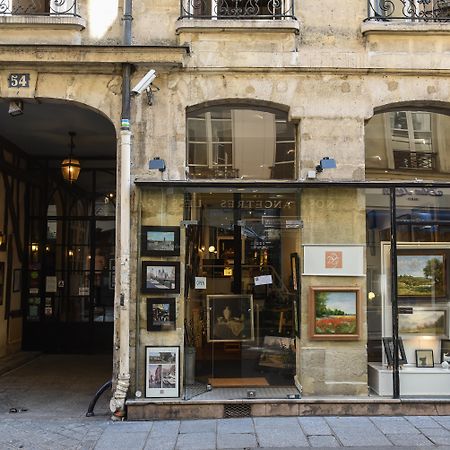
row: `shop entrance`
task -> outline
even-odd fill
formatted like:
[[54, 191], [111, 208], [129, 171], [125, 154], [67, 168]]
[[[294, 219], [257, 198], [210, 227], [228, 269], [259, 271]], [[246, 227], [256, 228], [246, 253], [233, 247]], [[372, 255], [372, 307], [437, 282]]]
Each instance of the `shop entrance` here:
[[216, 387], [245, 387], [286, 386], [293, 385], [296, 366], [295, 336], [298, 330], [298, 305], [300, 293], [298, 251], [300, 247], [301, 229], [298, 192], [265, 192], [260, 189], [247, 190], [242, 188], [218, 193], [196, 191], [185, 195], [185, 217], [189, 220], [186, 232], [186, 320], [185, 324], [186, 358], [195, 357], [195, 365], [187, 363], [186, 385], [198, 382]]

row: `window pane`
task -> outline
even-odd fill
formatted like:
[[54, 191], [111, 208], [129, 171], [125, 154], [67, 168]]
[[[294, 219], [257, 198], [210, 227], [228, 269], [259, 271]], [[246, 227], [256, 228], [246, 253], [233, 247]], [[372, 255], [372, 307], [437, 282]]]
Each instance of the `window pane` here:
[[232, 144], [213, 144], [213, 150], [214, 160], [213, 164], [218, 165], [232, 166]]
[[207, 148], [206, 144], [198, 144], [190, 143], [189, 148], [188, 163], [191, 165], [207, 165], [208, 163], [207, 152]]
[[276, 152], [276, 162], [290, 161], [294, 161], [295, 157], [295, 148], [294, 143], [277, 143]]
[[212, 140], [221, 142], [226, 141], [230, 142], [232, 139], [232, 128], [230, 119], [212, 119], [211, 123], [212, 131]]
[[204, 118], [189, 118], [188, 121], [188, 131], [189, 141], [206, 141], [206, 127]]

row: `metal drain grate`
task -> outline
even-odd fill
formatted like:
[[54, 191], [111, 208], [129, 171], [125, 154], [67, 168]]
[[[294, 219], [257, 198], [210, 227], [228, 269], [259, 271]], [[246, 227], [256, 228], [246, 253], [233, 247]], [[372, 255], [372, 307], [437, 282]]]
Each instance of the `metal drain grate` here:
[[241, 403], [239, 404], [225, 404], [224, 407], [224, 418], [233, 418], [250, 417], [251, 415], [251, 405], [249, 404]]

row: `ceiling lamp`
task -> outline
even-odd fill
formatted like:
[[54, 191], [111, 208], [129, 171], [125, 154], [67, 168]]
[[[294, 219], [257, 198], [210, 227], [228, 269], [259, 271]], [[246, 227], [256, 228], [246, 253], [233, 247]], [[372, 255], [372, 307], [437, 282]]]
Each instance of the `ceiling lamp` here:
[[70, 140], [70, 153], [68, 157], [61, 163], [61, 169], [63, 177], [68, 182], [72, 183], [77, 180], [81, 169], [80, 163], [78, 159], [74, 158], [73, 153], [74, 147], [75, 149], [74, 142], [74, 138], [77, 133], [69, 132]]

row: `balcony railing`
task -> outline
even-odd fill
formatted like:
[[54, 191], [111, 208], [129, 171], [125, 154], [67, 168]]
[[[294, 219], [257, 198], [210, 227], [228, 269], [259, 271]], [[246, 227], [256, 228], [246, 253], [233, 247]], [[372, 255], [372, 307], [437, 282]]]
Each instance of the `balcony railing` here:
[[52, 16], [56, 15], [77, 16], [78, 18], [77, 7], [77, 0], [0, 0], [0, 15], [45, 15]]
[[387, 21], [393, 20], [443, 22], [450, 21], [450, 0], [368, 0], [368, 19], [372, 20]]
[[396, 169], [404, 169], [427, 170], [433, 170], [435, 167], [435, 154], [427, 152], [416, 152], [402, 151], [394, 150], [394, 163]]
[[294, 19], [294, 0], [181, 0], [181, 11], [180, 18], [213, 19], [260, 19], [271, 20]]

